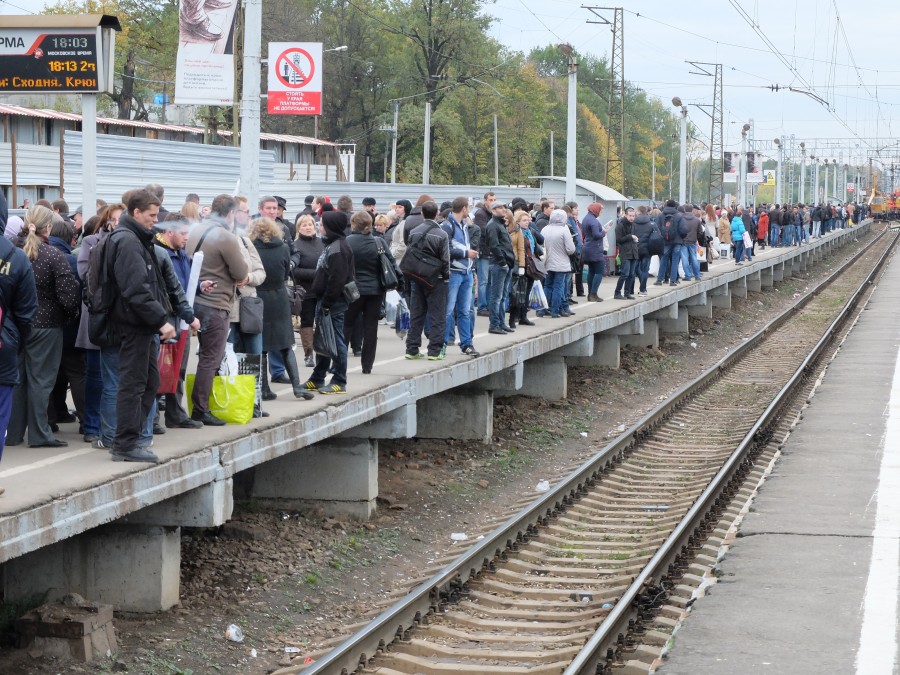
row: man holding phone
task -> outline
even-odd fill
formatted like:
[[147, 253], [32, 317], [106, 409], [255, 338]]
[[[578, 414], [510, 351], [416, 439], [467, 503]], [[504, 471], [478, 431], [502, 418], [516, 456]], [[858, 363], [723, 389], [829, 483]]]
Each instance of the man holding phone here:
[[198, 340], [200, 345], [197, 369], [191, 398], [193, 406], [191, 418], [208, 426], [221, 426], [226, 423], [209, 412], [209, 399], [214, 378], [224, 355], [230, 324], [229, 316], [236, 290], [248, 282], [248, 267], [244, 259], [239, 239], [232, 233], [237, 202], [231, 195], [221, 194], [213, 200], [209, 217], [191, 232], [185, 249], [192, 258], [198, 250], [203, 252], [203, 259], [200, 275], [207, 287], [194, 301], [194, 311], [201, 324]]

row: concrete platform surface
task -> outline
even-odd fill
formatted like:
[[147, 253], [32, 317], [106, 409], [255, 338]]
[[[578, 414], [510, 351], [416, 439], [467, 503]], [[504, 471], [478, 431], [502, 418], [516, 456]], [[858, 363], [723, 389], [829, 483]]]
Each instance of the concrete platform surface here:
[[[804, 267], [868, 229], [868, 224], [836, 232], [803, 247], [762, 250], [751, 265], [737, 266], [731, 261], [717, 261], [700, 282], [684, 283], [675, 288], [649, 285], [649, 297], [625, 302], [611, 299], [616, 277], [606, 277], [599, 289], [603, 302], [574, 305], [575, 317], [537, 320], [537, 327], [523, 327], [507, 336], [487, 335], [487, 318], [477, 318], [475, 345], [483, 356], [473, 359], [461, 354], [458, 347], [449, 347], [446, 361], [405, 361], [404, 344], [388, 326], [380, 326], [376, 363], [371, 375], [361, 376], [359, 361], [351, 356], [347, 396], [318, 396], [310, 402], [296, 401], [287, 385], [274, 386], [279, 399], [263, 406], [272, 416], [243, 425], [197, 430], [171, 430], [155, 439], [154, 450], [162, 460], [159, 465], [113, 463], [105, 450], [96, 450], [81, 441], [75, 424], [63, 425], [57, 437], [69, 441], [69, 447], [58, 449], [6, 448], [0, 468], [0, 485], [7, 491], [0, 500], [0, 563], [204, 486], [217, 485], [218, 494], [229, 493], [232, 475], [353, 429], [367, 437], [364, 424], [405, 408], [415, 409], [415, 401], [490, 377], [507, 374], [516, 367], [556, 350], [557, 355], [578, 358], [594, 349], [593, 336], [608, 330], [624, 336], [644, 332], [645, 316], [656, 337], [656, 325], [682, 317], [687, 330], [687, 310], [705, 309], [699, 305], [730, 306], [730, 293], [744, 295], [748, 287]], [[402, 414], [397, 416], [401, 428], [404, 423]]]
[[[893, 512], [897, 496], [894, 474], [900, 466], [892, 454], [898, 450], [890, 441], [889, 426], [897, 424], [898, 410], [888, 403], [900, 396], [900, 378], [895, 377], [900, 347], [900, 263], [895, 259], [889, 266], [865, 309], [834, 360], [799, 424], [786, 441], [783, 454], [743, 522], [739, 536], [719, 565], [722, 575], [707, 597], [700, 598], [677, 634], [667, 662], [657, 671], [666, 675], [685, 675], [762, 673], [887, 675], [897, 672], [897, 558], [900, 551], [900, 527], [881, 528], [878, 535], [890, 553], [872, 564], [874, 533], [884, 507]], [[860, 651], [864, 623], [870, 649]]]

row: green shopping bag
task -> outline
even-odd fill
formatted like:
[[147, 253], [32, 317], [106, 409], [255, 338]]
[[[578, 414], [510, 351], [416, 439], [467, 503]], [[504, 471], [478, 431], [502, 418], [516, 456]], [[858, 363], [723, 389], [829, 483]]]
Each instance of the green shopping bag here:
[[[231, 375], [229, 376], [215, 376], [210, 396], [209, 411], [215, 416], [231, 424], [245, 424], [252, 419], [256, 392], [256, 378], [252, 375]], [[188, 413], [192, 413], [192, 402], [191, 397], [195, 378], [195, 374], [188, 374], [185, 382]]]

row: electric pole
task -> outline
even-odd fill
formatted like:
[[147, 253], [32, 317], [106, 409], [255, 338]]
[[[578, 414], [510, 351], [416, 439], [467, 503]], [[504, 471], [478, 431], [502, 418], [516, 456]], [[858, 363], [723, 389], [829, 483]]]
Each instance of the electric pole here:
[[[609, 25], [612, 33], [612, 47], [610, 61], [610, 80], [606, 156], [606, 174], [605, 183], [625, 195], [625, 172], [624, 167], [625, 145], [625, 91], [624, 68], [624, 12], [622, 7], [604, 7], [586, 6], [584, 8], [590, 10], [599, 20], [588, 20], [588, 23]], [[613, 11], [613, 17], [611, 21], [599, 12]]]
[[697, 70], [690, 73], [714, 78], [714, 92], [711, 116], [712, 126], [710, 140], [709, 184], [707, 195], [707, 202], [712, 203], [720, 202], [723, 197], [724, 153], [723, 118], [723, 99], [722, 64], [691, 61], [686, 61]]

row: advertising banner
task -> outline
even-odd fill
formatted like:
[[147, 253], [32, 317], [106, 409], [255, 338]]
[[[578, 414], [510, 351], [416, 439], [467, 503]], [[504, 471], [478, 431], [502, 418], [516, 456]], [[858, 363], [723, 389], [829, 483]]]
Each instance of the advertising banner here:
[[198, 105], [232, 105], [234, 100], [234, 77], [233, 28], [238, 9], [238, 0], [181, 0], [179, 17], [180, 31], [176, 65], [175, 103]]
[[277, 43], [273, 42], [269, 44], [268, 69], [268, 88], [267, 109], [270, 114], [319, 115], [322, 111], [322, 43]]

